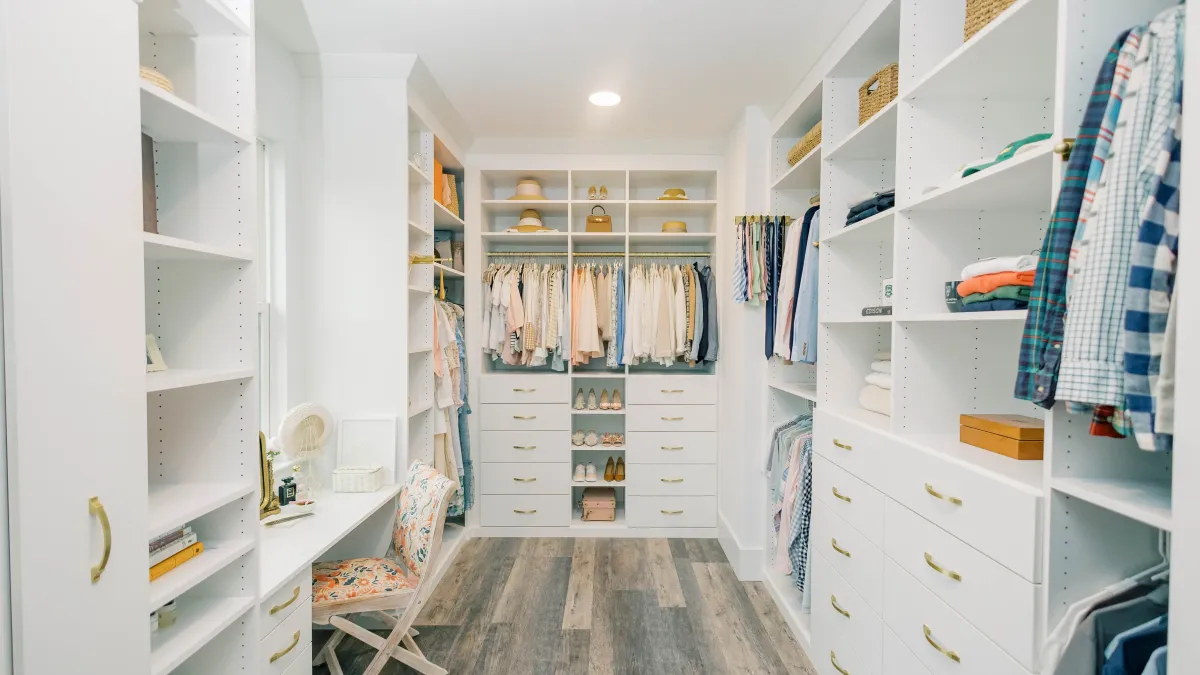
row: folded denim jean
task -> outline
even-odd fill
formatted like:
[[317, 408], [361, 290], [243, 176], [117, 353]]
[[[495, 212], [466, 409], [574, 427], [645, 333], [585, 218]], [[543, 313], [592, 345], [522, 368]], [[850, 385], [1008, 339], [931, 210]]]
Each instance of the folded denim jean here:
[[846, 222], [847, 226], [851, 225], [876, 215], [882, 211], [876, 207], [871, 208], [849, 216]]
[[963, 312], [1009, 311], [1027, 309], [1029, 303], [1024, 301], [1005, 299], [997, 299], [993, 300], [983, 301], [963, 305], [959, 311]]

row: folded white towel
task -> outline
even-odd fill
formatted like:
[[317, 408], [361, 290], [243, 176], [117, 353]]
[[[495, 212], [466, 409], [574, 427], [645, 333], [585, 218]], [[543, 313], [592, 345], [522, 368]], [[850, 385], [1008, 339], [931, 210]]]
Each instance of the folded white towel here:
[[891, 351], [881, 351], [876, 353], [874, 357], [876, 361], [891, 361]]
[[868, 385], [861, 390], [859, 397], [860, 406], [867, 410], [891, 417], [891, 404], [890, 391], [873, 385]]
[[1036, 269], [1038, 260], [1037, 256], [1031, 255], [1022, 255], [1020, 256], [996, 257], [982, 259], [963, 268], [961, 275], [962, 280], [967, 280], [977, 276], [994, 273], [1009, 272], [1031, 271]]
[[884, 389], [891, 390], [893, 378], [891, 374], [876, 372], [872, 372], [865, 378], [867, 383]]
[[871, 364], [871, 370], [875, 372], [889, 374], [893, 371], [891, 369], [892, 362], [889, 360], [879, 360], [881, 361], [876, 361]]

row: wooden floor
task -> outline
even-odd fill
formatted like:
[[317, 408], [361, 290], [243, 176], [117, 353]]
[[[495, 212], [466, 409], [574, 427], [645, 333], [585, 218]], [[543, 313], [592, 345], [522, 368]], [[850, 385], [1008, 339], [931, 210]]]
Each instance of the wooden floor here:
[[[741, 674], [815, 675], [815, 669], [801, 650], [761, 582], [739, 582], [716, 539], [491, 539], [468, 540], [416, 624], [421, 635], [416, 640], [428, 658], [456, 675], [525, 674], [598, 675]], [[337, 649], [346, 675], [361, 674], [373, 656], [362, 643], [347, 637]], [[384, 675], [415, 672], [393, 660]], [[314, 647], [317, 651], [330, 634], [324, 631], [314, 634]], [[325, 666], [313, 669], [316, 675], [327, 675]]]

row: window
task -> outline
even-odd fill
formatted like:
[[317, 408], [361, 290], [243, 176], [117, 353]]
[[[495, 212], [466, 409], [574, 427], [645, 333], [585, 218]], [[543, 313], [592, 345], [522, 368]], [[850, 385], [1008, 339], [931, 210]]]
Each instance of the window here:
[[266, 142], [260, 139], [257, 144], [258, 162], [258, 225], [257, 272], [259, 288], [258, 325], [259, 360], [258, 365], [259, 426], [269, 439], [273, 434], [271, 422], [271, 270], [273, 199], [271, 188], [273, 171], [270, 151]]

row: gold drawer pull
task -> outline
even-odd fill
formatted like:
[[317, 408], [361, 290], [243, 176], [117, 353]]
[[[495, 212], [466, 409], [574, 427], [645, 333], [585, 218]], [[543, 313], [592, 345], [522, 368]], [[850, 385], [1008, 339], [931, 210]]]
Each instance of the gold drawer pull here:
[[531, 393], [536, 391], [536, 388], [514, 388], [512, 391], [515, 393]]
[[514, 513], [525, 515], [536, 514], [538, 510], [534, 509], [529, 510], [513, 509]]
[[847, 503], [852, 503], [852, 498], [851, 498], [840, 493], [836, 487], [832, 487], [832, 494], [838, 499], [843, 501]]
[[518, 446], [514, 445], [512, 449], [529, 451], [536, 450], [537, 446]]
[[925, 638], [930, 645], [949, 659], [957, 663], [961, 663], [961, 659], [957, 653], [943, 647], [932, 638], [932, 631], [928, 625], [923, 625], [924, 633]]
[[684, 393], [684, 389], [662, 389], [660, 393], [669, 394], [673, 394]]
[[513, 419], [520, 420], [532, 420], [536, 419], [536, 416], [532, 415], [526, 416], [521, 416], [515, 415], [514, 414]]
[[679, 515], [684, 512], [682, 509], [678, 510], [670, 510], [660, 509], [661, 513], [667, 515]]
[[853, 449], [851, 445], [840, 442], [837, 438], [833, 438], [832, 443], [837, 447], [849, 451]]
[[958, 573], [942, 567], [935, 562], [931, 554], [925, 551], [924, 556], [928, 566], [938, 572], [953, 580], [961, 582], [963, 577]]
[[661, 478], [660, 481], [664, 483], [680, 483], [684, 482], [684, 478]]
[[831, 541], [832, 546], [835, 551], [848, 558], [851, 558], [851, 553], [844, 549], [839, 546], [835, 537]]
[[835, 652], [831, 650], [830, 655], [831, 662], [835, 669], [842, 675], [850, 675], [849, 671], [848, 671], [841, 667], [837, 660]]
[[99, 519], [103, 537], [103, 547], [102, 558], [99, 564], [91, 567], [90, 574], [91, 582], [94, 584], [98, 582], [105, 570], [110, 558], [112, 546], [111, 527], [106, 511], [98, 497], [94, 496], [89, 499], [89, 513]]
[[535, 477], [515, 477], [512, 479], [516, 482], [529, 483], [534, 482], [538, 479]]
[[925, 482], [925, 489], [927, 493], [936, 498], [958, 506], [963, 506], [963, 502], [960, 498], [945, 495], [935, 490], [931, 484]]
[[846, 618], [850, 618], [851, 614], [840, 606], [837, 601], [835, 596], [831, 595], [831, 604], [836, 611], [841, 614]]
[[660, 418], [664, 421], [681, 421], [685, 418], [681, 416], [677, 417], [669, 417], [663, 416]]
[[285, 609], [296, 601], [300, 595], [301, 587], [297, 586], [293, 589], [293, 594], [291, 598], [282, 604], [272, 607], [269, 611], [269, 615], [273, 615]]
[[299, 644], [301, 632], [298, 630], [294, 633], [292, 642], [288, 647], [281, 651], [276, 653], [271, 656], [269, 662], [273, 663], [289, 653], [291, 651]]
[[662, 450], [667, 451], [680, 451], [684, 449], [684, 446], [660, 446]]

